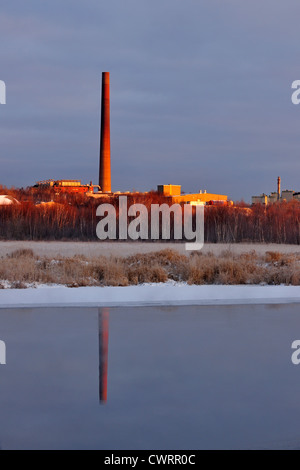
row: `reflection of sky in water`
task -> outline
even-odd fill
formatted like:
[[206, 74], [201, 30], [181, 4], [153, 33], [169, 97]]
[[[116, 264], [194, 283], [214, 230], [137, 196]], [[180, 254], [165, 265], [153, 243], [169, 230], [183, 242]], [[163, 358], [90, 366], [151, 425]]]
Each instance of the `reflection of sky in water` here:
[[[300, 377], [300, 369], [291, 364], [291, 342], [300, 338], [298, 323], [298, 305], [268, 306], [249, 306], [157, 308], [92, 309], [45, 309], [0, 311], [0, 337], [7, 345], [7, 366], [0, 366], [0, 444], [2, 448], [35, 448], [172, 449], [268, 447], [277, 448], [300, 448], [300, 434], [298, 428]], [[99, 374], [105, 380], [107, 363], [104, 356], [108, 343], [108, 396], [105, 402], [105, 381], [99, 381]], [[99, 405], [99, 390], [103, 400]]]

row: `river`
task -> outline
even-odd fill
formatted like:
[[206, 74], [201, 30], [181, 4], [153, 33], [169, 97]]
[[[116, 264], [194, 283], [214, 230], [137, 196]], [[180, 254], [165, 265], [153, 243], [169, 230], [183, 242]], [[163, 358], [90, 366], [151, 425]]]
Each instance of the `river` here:
[[257, 305], [166, 307], [86, 308], [0, 309], [0, 339], [6, 344], [6, 365], [0, 365], [0, 448], [5, 449], [102, 449], [109, 450], [160, 449], [165, 450], [190, 449], [300, 449], [299, 417], [300, 413], [300, 366], [292, 364], [292, 342], [300, 338], [299, 304], [281, 305]]

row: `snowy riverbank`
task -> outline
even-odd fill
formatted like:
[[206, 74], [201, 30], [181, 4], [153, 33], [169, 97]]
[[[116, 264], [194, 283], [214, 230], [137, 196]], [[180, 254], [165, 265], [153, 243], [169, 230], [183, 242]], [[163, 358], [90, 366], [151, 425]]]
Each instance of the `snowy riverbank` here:
[[213, 285], [189, 286], [183, 283], [156, 284], [121, 287], [83, 287], [75, 289], [57, 286], [41, 286], [37, 288], [19, 289], [6, 289], [0, 290], [0, 308], [35, 307], [106, 307], [172, 305], [208, 305], [255, 304], [267, 304], [300, 303], [300, 286], [265, 286], [241, 285], [237, 286]]

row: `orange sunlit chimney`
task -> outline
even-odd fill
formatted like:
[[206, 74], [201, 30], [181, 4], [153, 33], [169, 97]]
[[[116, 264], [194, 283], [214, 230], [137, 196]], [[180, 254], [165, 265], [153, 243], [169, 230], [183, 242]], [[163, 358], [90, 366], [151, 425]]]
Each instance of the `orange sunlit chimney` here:
[[281, 192], [281, 179], [282, 178], [278, 177], [277, 182], [277, 199], [280, 200]]
[[105, 403], [107, 400], [107, 385], [108, 363], [108, 348], [109, 326], [109, 310], [106, 308], [99, 310], [99, 398], [101, 403]]
[[100, 149], [100, 161], [99, 180], [99, 184], [103, 192], [111, 192], [111, 173], [110, 150], [110, 81], [109, 72], [102, 72], [102, 86], [101, 109], [101, 126]]

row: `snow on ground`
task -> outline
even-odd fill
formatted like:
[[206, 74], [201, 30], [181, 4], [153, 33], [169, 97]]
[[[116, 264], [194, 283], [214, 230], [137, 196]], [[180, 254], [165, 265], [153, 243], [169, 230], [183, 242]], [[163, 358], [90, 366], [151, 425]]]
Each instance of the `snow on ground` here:
[[221, 305], [244, 304], [267, 304], [300, 303], [300, 286], [241, 286], [213, 285], [189, 286], [182, 283], [167, 283], [163, 284], [121, 287], [88, 287], [72, 288], [52, 286], [42, 286], [38, 288], [18, 289], [6, 289], [0, 290], [0, 308], [41, 307], [109, 307], [174, 305]]
[[4, 206], [16, 204], [20, 204], [16, 199], [11, 196], [7, 195], [0, 195], [0, 206]]
[[[35, 254], [40, 256], [55, 257], [59, 255], [66, 257], [71, 257], [77, 254], [93, 257], [101, 255], [108, 256], [129, 256], [138, 253], [147, 253], [162, 250], [167, 248], [175, 250], [181, 253], [189, 253], [185, 251], [185, 243], [137, 242], [112, 242], [104, 242], [99, 240], [95, 242], [51, 241], [43, 241], [39, 242], [33, 241], [0, 241], [0, 258], [18, 249], [24, 248], [33, 250]], [[253, 250], [262, 255], [268, 251], [278, 251], [282, 253], [287, 253], [300, 252], [300, 247], [297, 245], [291, 245], [238, 243], [240, 244], [205, 244], [202, 250], [203, 253], [211, 252], [218, 255], [224, 251], [229, 250], [236, 254], [248, 252]]]

